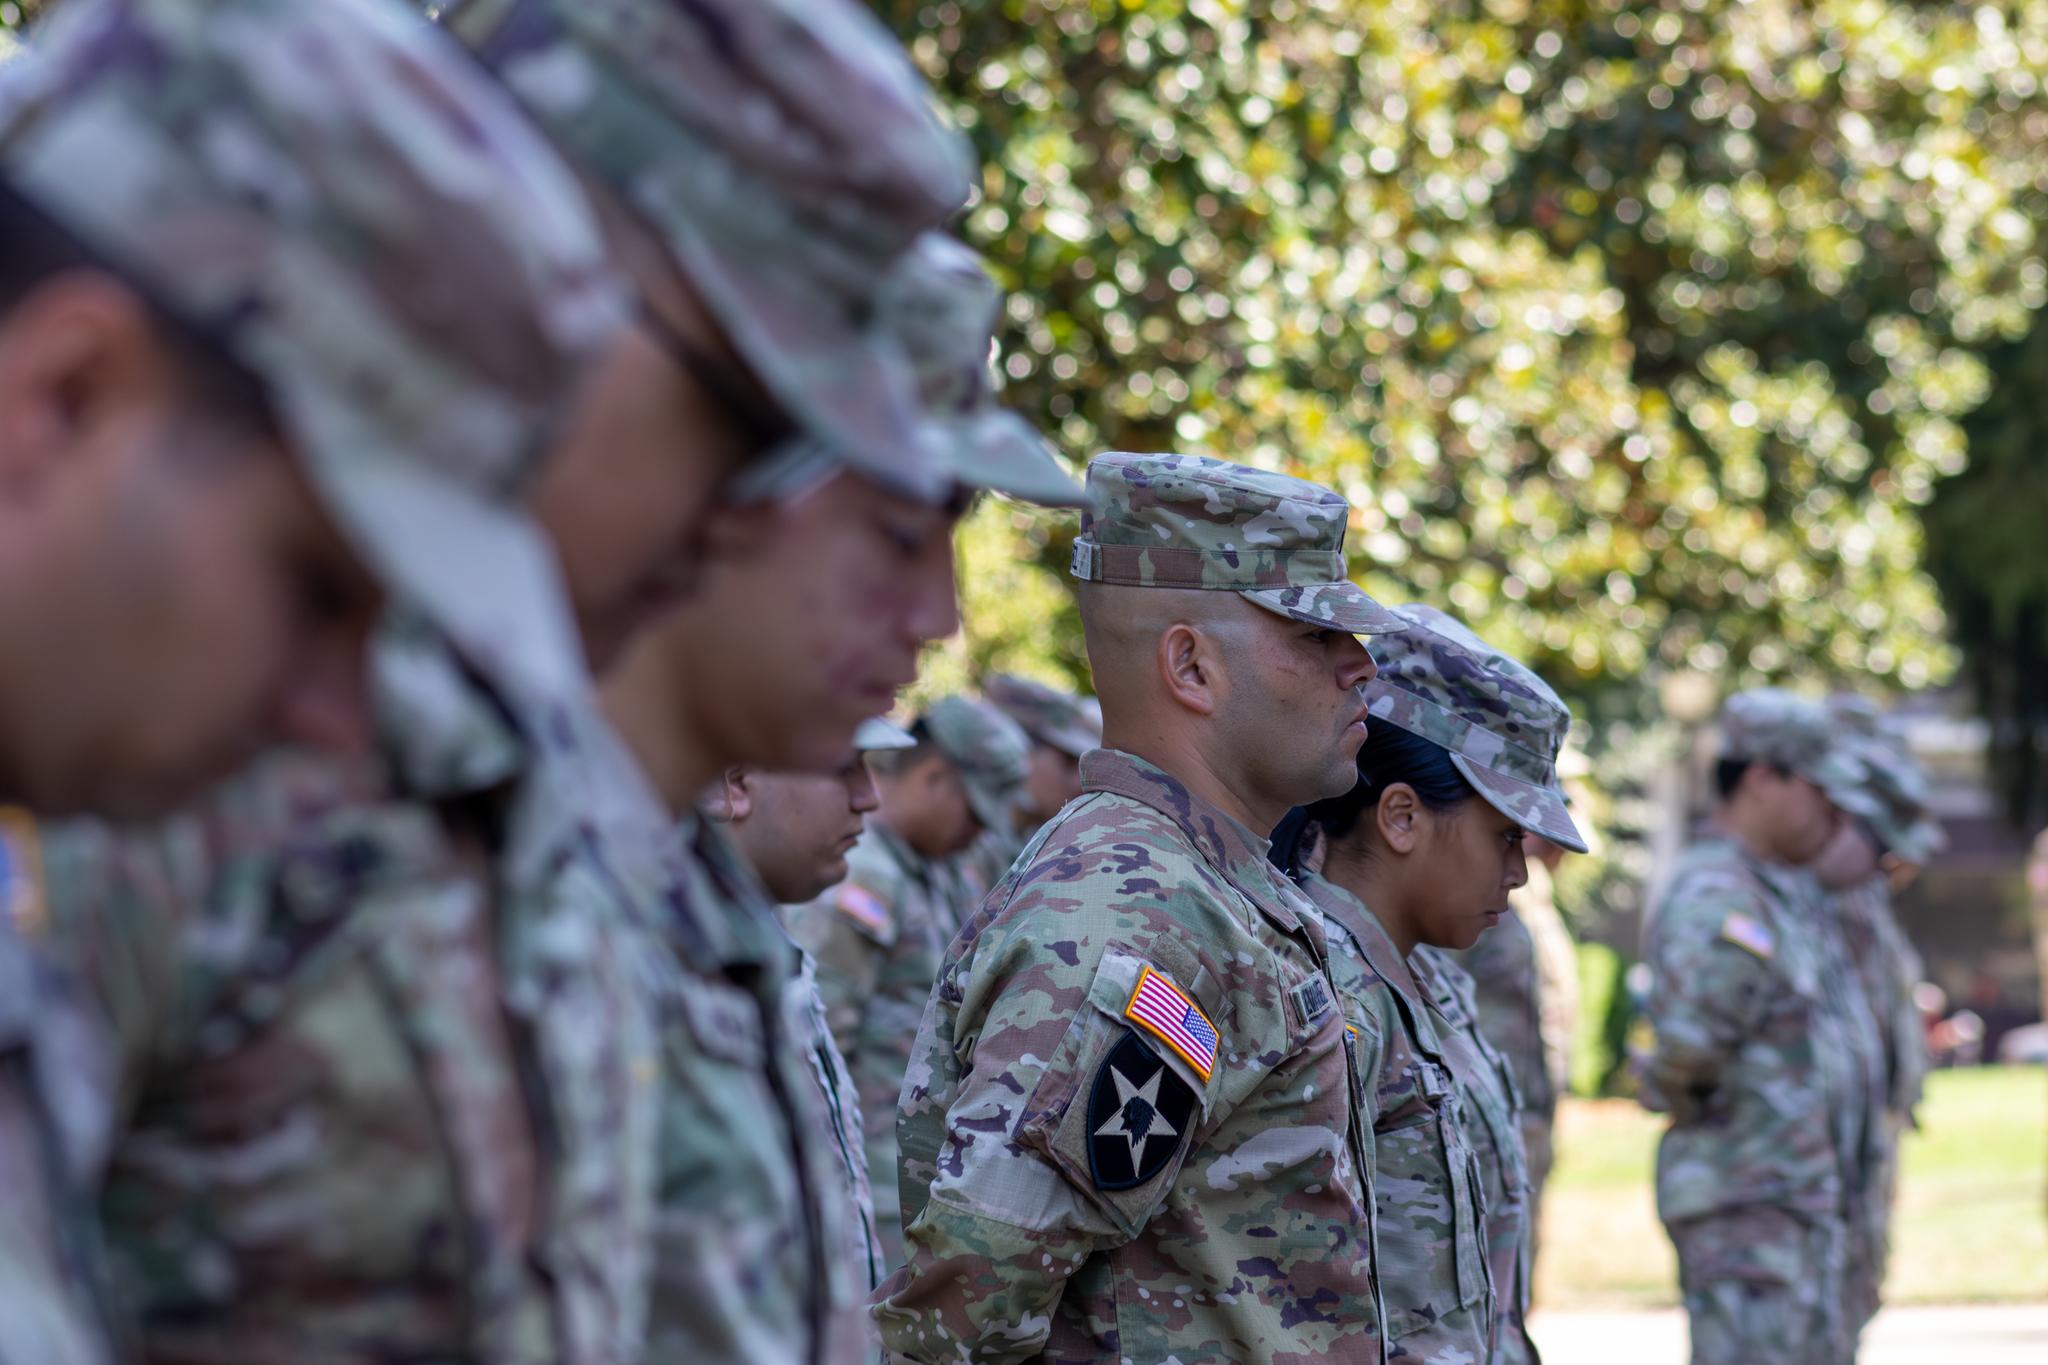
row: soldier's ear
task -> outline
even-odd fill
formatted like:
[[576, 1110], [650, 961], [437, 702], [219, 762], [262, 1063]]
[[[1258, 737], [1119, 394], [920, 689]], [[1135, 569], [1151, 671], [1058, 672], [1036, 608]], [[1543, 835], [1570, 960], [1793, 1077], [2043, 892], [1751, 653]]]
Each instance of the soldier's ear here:
[[1406, 783], [1397, 782], [1384, 789], [1375, 808], [1374, 818], [1382, 843], [1389, 851], [1402, 854], [1412, 853], [1419, 845], [1421, 834], [1420, 827], [1423, 809], [1414, 789]]
[[1201, 630], [1185, 622], [1174, 622], [1159, 633], [1155, 650], [1155, 663], [1168, 695], [1189, 711], [1206, 716], [1214, 714], [1220, 702], [1220, 660], [1213, 641]]
[[101, 437], [120, 428], [141, 406], [170, 404], [174, 388], [174, 366], [143, 302], [131, 289], [112, 277], [88, 271], [61, 275], [33, 289], [0, 318], [0, 496], [14, 501], [37, 496], [49, 477], [67, 472], [83, 454], [112, 447]]
[[728, 823], [734, 823], [748, 818], [752, 813], [753, 796], [747, 780], [747, 770], [741, 767], [730, 767], [708, 788], [702, 803], [703, 810], [710, 818]]

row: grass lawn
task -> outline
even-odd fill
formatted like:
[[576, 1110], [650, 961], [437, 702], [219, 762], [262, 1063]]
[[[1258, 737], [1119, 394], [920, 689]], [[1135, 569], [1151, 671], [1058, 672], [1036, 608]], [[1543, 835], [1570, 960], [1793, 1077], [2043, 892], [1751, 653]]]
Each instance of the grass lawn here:
[[[2048, 1302], [2048, 1075], [2037, 1067], [1935, 1072], [1921, 1111], [1922, 1131], [1907, 1136], [1887, 1295], [1891, 1303]], [[1547, 1193], [1535, 1302], [1551, 1309], [1647, 1307], [1676, 1304], [1675, 1263], [1653, 1206], [1654, 1152], [1662, 1121], [1627, 1100], [1567, 1101], [1556, 1131], [1558, 1162]]]

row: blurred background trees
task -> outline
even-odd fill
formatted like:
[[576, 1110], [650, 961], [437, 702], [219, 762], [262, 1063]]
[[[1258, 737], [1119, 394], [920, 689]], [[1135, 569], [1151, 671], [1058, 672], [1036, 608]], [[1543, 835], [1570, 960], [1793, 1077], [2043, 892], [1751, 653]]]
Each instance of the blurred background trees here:
[[[1013, 405], [1042, 420], [1076, 462], [1103, 448], [1197, 448], [1322, 479], [1354, 499], [1353, 569], [1375, 593], [1446, 605], [1557, 684], [1584, 720], [1621, 833], [1647, 819], [1640, 782], [1671, 736], [1660, 728], [1659, 684], [1820, 678], [1878, 692], [1917, 689], [1951, 677], [1960, 644], [2007, 749], [2015, 799], [2042, 786], [2026, 756], [2048, 713], [2048, 556], [2039, 551], [2048, 466], [2035, 452], [2036, 395], [2048, 390], [2048, 336], [2032, 337], [2048, 281], [2036, 225], [2048, 200], [2048, 4], [1888, 3], [1884, 0], [1442, 0], [883, 0], [880, 6], [982, 152], [984, 177], [965, 230], [1013, 292], [997, 358]], [[997, 666], [1086, 681], [1062, 572], [1072, 525], [1001, 504], [978, 513], [962, 553], [969, 628], [935, 670], [952, 679]]]
[[[1354, 572], [1379, 595], [1447, 606], [1551, 678], [1581, 715], [1620, 829], [1648, 822], [1639, 783], [1669, 741], [1659, 692], [1811, 676], [1876, 690], [1917, 690], [1964, 669], [1991, 719], [2008, 801], [2048, 807], [2048, 557], [2045, 553], [2048, 333], [2034, 328], [2048, 285], [2038, 226], [2048, 202], [2048, 0], [1979, 4], [1844, 0], [878, 0], [981, 153], [985, 170], [963, 229], [1012, 292], [996, 358], [1013, 405], [1042, 422], [1076, 464], [1102, 448], [1193, 448], [1308, 475], [1352, 496]], [[1079, 631], [1063, 576], [1072, 521], [996, 503], [979, 510], [962, 541], [968, 631], [931, 660], [935, 687], [1000, 666], [1085, 686]], [[0, 26], [26, 22], [40, 0], [0, 0]]]

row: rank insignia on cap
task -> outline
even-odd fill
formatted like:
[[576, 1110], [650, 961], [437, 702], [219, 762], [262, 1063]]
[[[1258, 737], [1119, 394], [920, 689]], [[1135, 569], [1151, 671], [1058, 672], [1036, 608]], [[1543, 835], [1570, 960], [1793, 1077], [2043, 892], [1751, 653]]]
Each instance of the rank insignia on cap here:
[[1775, 947], [1775, 938], [1770, 929], [1749, 915], [1734, 911], [1726, 917], [1719, 932], [1721, 938], [1765, 960], [1772, 959]]
[[1148, 966], [1142, 969], [1139, 981], [1124, 1015], [1163, 1041], [1194, 1068], [1204, 1081], [1212, 1077], [1219, 1037], [1212, 1023], [1191, 998], [1171, 981]]
[[865, 888], [850, 882], [841, 885], [833, 894], [834, 906], [843, 914], [872, 935], [886, 935], [891, 927], [891, 918], [888, 908], [879, 897]]
[[1186, 1142], [1195, 1124], [1197, 1105], [1195, 1090], [1158, 1054], [1145, 1044], [1133, 1030], [1127, 1029], [1099, 1066], [1091, 1089], [1086, 1118], [1091, 1176], [1097, 1187], [1110, 1192], [1137, 1187], [1157, 1176]]

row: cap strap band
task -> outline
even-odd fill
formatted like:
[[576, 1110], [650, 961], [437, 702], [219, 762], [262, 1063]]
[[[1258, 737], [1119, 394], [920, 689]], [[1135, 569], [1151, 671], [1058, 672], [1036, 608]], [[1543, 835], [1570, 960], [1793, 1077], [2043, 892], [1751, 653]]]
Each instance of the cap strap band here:
[[1166, 588], [1218, 589], [1248, 591], [1337, 583], [1347, 578], [1341, 552], [1316, 549], [1253, 548], [1243, 552], [1203, 550], [1185, 547], [1153, 547], [1098, 543], [1085, 537], [1074, 541], [1070, 571], [1076, 579], [1115, 585]]
[[[1553, 761], [1540, 753], [1480, 725], [1394, 683], [1379, 678], [1369, 685], [1369, 714], [1417, 734], [1464, 756], [1474, 763], [1513, 778], [1548, 788], [1557, 787]], [[1417, 718], [1422, 724], [1408, 724], [1407, 716]]]

